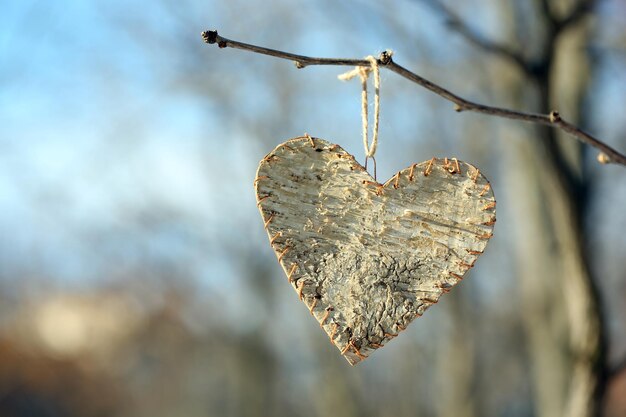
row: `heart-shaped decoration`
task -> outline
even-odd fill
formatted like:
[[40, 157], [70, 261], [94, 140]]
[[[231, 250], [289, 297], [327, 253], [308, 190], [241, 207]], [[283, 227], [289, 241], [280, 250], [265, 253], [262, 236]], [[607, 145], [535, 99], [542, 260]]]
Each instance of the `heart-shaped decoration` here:
[[354, 158], [340, 147], [320, 139], [307, 136], [292, 139], [278, 146], [260, 162], [255, 182], [258, 205], [272, 246], [293, 288], [345, 358], [353, 365], [368, 357], [370, 353], [396, 336], [462, 279], [464, 274], [471, 268], [491, 237], [495, 219], [495, 200], [490, 184], [475, 166], [453, 159], [435, 159], [414, 165], [399, 172], [383, 185], [376, 182]]

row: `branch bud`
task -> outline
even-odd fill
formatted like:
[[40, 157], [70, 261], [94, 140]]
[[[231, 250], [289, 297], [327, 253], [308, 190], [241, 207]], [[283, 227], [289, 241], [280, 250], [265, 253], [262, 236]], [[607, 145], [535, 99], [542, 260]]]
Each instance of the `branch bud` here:
[[203, 31], [201, 35], [205, 43], [212, 44], [216, 43], [218, 35], [218, 34], [217, 30], [210, 30], [208, 31]]

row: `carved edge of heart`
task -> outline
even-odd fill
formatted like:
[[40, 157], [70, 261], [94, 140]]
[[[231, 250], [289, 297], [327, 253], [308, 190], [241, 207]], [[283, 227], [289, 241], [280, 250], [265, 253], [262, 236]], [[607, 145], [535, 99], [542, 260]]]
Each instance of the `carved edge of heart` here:
[[[454, 158], [433, 158], [400, 171], [383, 184], [376, 182], [356, 159], [338, 145], [308, 136], [294, 138], [278, 146], [261, 160], [254, 183], [256, 191], [257, 202], [270, 243], [292, 287], [344, 357], [352, 366], [367, 358], [370, 353], [386, 344], [461, 280], [482, 253], [493, 234], [496, 202], [489, 182], [476, 167]], [[357, 311], [354, 293], [369, 295], [368, 288], [341, 287], [345, 281], [356, 280], [357, 286], [366, 286], [369, 278], [377, 280], [376, 284], [384, 285], [385, 272], [370, 272], [378, 269], [353, 270], [353, 275], [375, 275], [367, 278], [341, 275], [342, 253], [327, 255], [321, 248], [327, 236], [333, 236], [342, 225], [334, 224], [336, 215], [328, 212], [332, 199], [322, 192], [322, 183], [341, 180], [346, 192], [367, 207], [380, 207], [386, 211], [385, 204], [398, 204], [414, 218], [406, 232], [406, 240], [399, 240], [399, 249], [416, 255], [415, 268], [426, 267], [424, 276], [417, 275], [409, 278], [419, 284], [414, 291], [394, 295], [393, 314], [384, 311], [385, 300], [367, 304], [368, 309], [376, 309], [369, 318], [364, 317], [371, 311]], [[357, 264], [366, 260], [359, 258], [358, 251], [371, 251], [378, 248], [378, 241], [372, 242], [352, 231], [348, 225], [341, 232], [351, 243], [350, 249], [357, 251]], [[341, 289], [323, 287], [318, 277], [334, 262], [331, 272], [339, 276], [334, 282]], [[450, 204], [453, 208], [443, 210], [450, 213], [447, 218], [429, 206]], [[350, 213], [351, 197], [338, 202], [342, 213]], [[438, 230], [446, 230], [442, 243], [434, 238]], [[420, 252], [428, 250], [428, 262], [420, 260]], [[415, 211], [404, 208], [405, 201], [417, 207]], [[301, 218], [301, 211], [308, 207], [309, 218]], [[385, 256], [373, 254], [383, 265]], [[320, 222], [317, 226], [311, 224], [311, 217]], [[408, 262], [400, 272], [407, 274]], [[418, 225], [422, 235], [415, 236]], [[382, 303], [383, 314], [377, 306]], [[331, 222], [334, 229], [327, 227]]]

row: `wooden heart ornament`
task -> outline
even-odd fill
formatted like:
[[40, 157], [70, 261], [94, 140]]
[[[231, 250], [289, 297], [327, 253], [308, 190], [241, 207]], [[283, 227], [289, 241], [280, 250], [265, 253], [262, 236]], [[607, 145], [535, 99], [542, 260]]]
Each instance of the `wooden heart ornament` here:
[[453, 159], [433, 159], [402, 170], [384, 184], [377, 183], [353, 157], [339, 146], [320, 139], [307, 136], [292, 139], [278, 146], [260, 162], [255, 183], [258, 205], [272, 246], [293, 288], [344, 357], [353, 365], [368, 357], [371, 352], [383, 346], [461, 280], [483, 251], [492, 235], [496, 203], [490, 184], [475, 166]]

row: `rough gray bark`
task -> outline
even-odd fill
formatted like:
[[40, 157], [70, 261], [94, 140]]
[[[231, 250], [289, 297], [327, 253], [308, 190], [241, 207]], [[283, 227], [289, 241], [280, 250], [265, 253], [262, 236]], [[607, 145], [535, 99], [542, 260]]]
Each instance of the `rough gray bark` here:
[[383, 185], [376, 182], [354, 158], [340, 147], [309, 136], [296, 138], [278, 146], [261, 161], [255, 182], [258, 203], [271, 244], [290, 283], [348, 362], [353, 365], [368, 357], [371, 352], [387, 343], [462, 279], [463, 275], [472, 267], [490, 239], [495, 221], [495, 200], [490, 184], [475, 167], [454, 159], [432, 159], [399, 172]]

